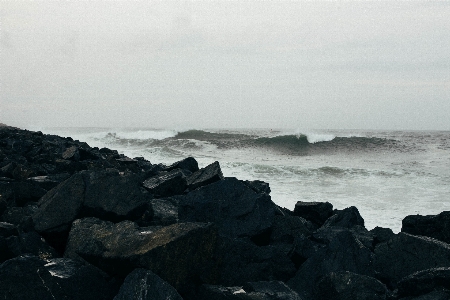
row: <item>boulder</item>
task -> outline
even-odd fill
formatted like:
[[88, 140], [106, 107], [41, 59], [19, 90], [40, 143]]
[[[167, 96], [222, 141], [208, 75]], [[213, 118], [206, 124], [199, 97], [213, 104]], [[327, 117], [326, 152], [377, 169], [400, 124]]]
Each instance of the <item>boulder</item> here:
[[61, 288], [49, 272], [45, 267], [45, 262], [38, 258], [33, 256], [20, 256], [3, 262], [0, 266], [0, 298], [4, 299], [17, 300], [29, 299], [52, 300], [58, 299], [65, 300], [71, 299], [66, 296]]
[[440, 268], [434, 268], [421, 271], [408, 275], [398, 282], [398, 297], [419, 296], [427, 294], [435, 290], [444, 289], [450, 291], [450, 267], [444, 267]]
[[116, 274], [125, 276], [135, 268], [145, 268], [152, 271], [177, 289], [180, 294], [187, 293], [194, 289], [197, 284], [213, 282], [217, 276], [214, 257], [216, 246], [217, 234], [212, 224], [198, 223], [179, 223], [164, 227], [140, 227], [135, 223], [128, 221], [123, 221], [116, 224], [94, 218], [84, 218], [73, 222], [64, 256], [68, 258], [83, 259], [112, 275]]
[[297, 237], [302, 236], [310, 236], [312, 233], [312, 224], [305, 219], [297, 216], [283, 216], [275, 215], [274, 222], [270, 232], [270, 244], [275, 244], [279, 243], [292, 244]]
[[295, 206], [294, 211], [294, 215], [299, 216], [313, 223], [318, 227], [322, 226], [327, 219], [332, 216], [333, 212], [333, 207], [331, 203], [327, 202], [306, 202], [298, 201]]
[[121, 175], [115, 170], [109, 171], [86, 171], [72, 175], [71, 177], [47, 193], [38, 203], [40, 209], [33, 215], [36, 231], [43, 233], [50, 233], [55, 232], [59, 233], [68, 231], [72, 222], [77, 218], [84, 216], [90, 216], [97, 217], [116, 222], [127, 219], [135, 219], [139, 217], [142, 212], [142, 208], [146, 206], [149, 199], [149, 195], [141, 189], [140, 184], [141, 178], [137, 175], [131, 174]]
[[437, 215], [429, 215], [425, 216], [417, 215], [412, 215], [405, 217], [402, 221], [402, 227], [401, 231], [407, 233], [414, 235], [418, 235], [425, 236], [440, 240], [447, 243], [450, 243], [450, 211], [444, 211]]
[[336, 210], [332, 216], [327, 219], [323, 225], [324, 227], [341, 226], [339, 227], [351, 228], [355, 226], [360, 226], [364, 227], [364, 221], [359, 212], [357, 208], [353, 206], [340, 210]]
[[31, 177], [26, 180], [29, 181], [38, 186], [48, 191], [52, 189], [62, 182], [68, 179], [71, 176], [67, 173], [63, 173], [61, 174], [57, 174], [41, 176]]
[[257, 193], [263, 193], [270, 194], [271, 190], [269, 185], [270, 184], [263, 181], [258, 180], [250, 181], [247, 180], [243, 182]]
[[151, 271], [139, 268], [131, 272], [126, 278], [118, 293], [114, 298], [114, 300], [127, 300], [131, 299], [140, 300], [184, 300], [173, 287]]
[[320, 291], [318, 288], [318, 284], [321, 278], [332, 272], [347, 271], [363, 275], [374, 276], [373, 259], [373, 253], [368, 249], [358, 240], [354, 236], [349, 230], [341, 227], [339, 231], [332, 231], [326, 236], [322, 236], [324, 247], [320, 249], [302, 264], [294, 277], [288, 281], [288, 285], [299, 294], [302, 298], [309, 299], [315, 299]]
[[375, 246], [380, 243], [386, 242], [395, 236], [395, 235], [391, 229], [390, 228], [386, 228], [378, 227], [378, 226], [373, 229], [369, 231], [374, 235], [374, 241], [373, 239], [374, 246]]
[[183, 194], [187, 187], [187, 182], [185, 174], [181, 169], [175, 169], [168, 172], [162, 172], [148, 179], [143, 182], [143, 186], [151, 193], [156, 197], [170, 197], [170, 196]]
[[346, 271], [330, 272], [318, 282], [318, 295], [317, 299], [338, 300], [383, 300], [390, 299], [391, 294], [385, 285], [376, 279], [375, 278]]
[[164, 226], [176, 223], [178, 222], [178, 208], [173, 202], [166, 198], [167, 199], [152, 199], [150, 202], [152, 212], [151, 221], [151, 225], [162, 225]]
[[262, 233], [270, 229], [273, 223], [276, 205], [272, 201], [269, 195], [261, 193], [257, 193], [241, 181], [234, 178], [227, 178], [195, 190], [189, 193], [180, 199], [178, 214], [180, 222], [213, 222], [217, 225], [219, 232], [222, 236], [235, 237], [251, 237]]
[[187, 177], [187, 183], [189, 190], [193, 190], [199, 187], [207, 185], [220, 180], [224, 179], [219, 163], [217, 161], [197, 171]]
[[73, 300], [103, 300], [112, 299], [118, 290], [108, 276], [98, 269], [90, 265], [84, 265], [78, 261], [66, 258], [54, 258], [47, 260], [45, 267], [50, 273], [55, 281], [58, 283], [65, 295], [66, 295]]
[[57, 257], [59, 256], [56, 250], [52, 247], [36, 232], [32, 231], [33, 232], [22, 233], [18, 236], [12, 236], [7, 238], [7, 242], [9, 250], [16, 256], [24, 254], [31, 254], [37, 256], [42, 259], [47, 259]]
[[0, 222], [0, 236], [1, 236], [6, 238], [10, 236], [15, 235], [17, 236], [18, 234], [17, 226], [14, 225], [9, 223], [4, 222]]
[[199, 170], [198, 164], [194, 157], [188, 157], [180, 161], [176, 162], [169, 166], [164, 169], [166, 171], [171, 171], [176, 169], [180, 169], [189, 171], [189, 172], [193, 173]]
[[374, 265], [380, 279], [391, 288], [395, 288], [399, 280], [406, 276], [415, 272], [427, 269], [439, 267], [450, 267], [450, 245], [431, 238], [420, 236], [416, 236], [404, 233], [399, 233], [388, 241], [377, 245], [374, 250], [375, 256]]
[[257, 246], [251, 242], [241, 239], [221, 238], [217, 248], [217, 252], [215, 256], [218, 262], [217, 269], [219, 277], [217, 282], [225, 286], [236, 286], [241, 285], [249, 281], [268, 281], [275, 280], [286, 281], [290, 278], [295, 275], [296, 270], [294, 262], [290, 259], [289, 254], [293, 247], [274, 246], [270, 245], [266, 246]]

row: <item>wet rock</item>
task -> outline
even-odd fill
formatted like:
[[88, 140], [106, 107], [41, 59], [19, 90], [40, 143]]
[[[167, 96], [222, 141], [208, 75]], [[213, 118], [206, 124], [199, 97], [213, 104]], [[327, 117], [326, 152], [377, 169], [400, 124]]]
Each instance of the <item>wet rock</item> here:
[[340, 210], [336, 210], [333, 215], [326, 220], [323, 227], [327, 227], [338, 226], [346, 228], [351, 228], [355, 226], [360, 226], [364, 227], [364, 221], [359, 212], [357, 208], [353, 206]]
[[407, 233], [414, 235], [418, 235], [425, 236], [440, 240], [450, 244], [450, 211], [444, 211], [437, 215], [430, 215], [426, 216], [416, 215], [412, 215], [405, 217], [402, 221], [402, 227], [401, 231]]
[[101, 300], [112, 299], [117, 291], [118, 290], [108, 276], [98, 269], [92, 266], [83, 264], [74, 260], [66, 258], [54, 258], [46, 260], [45, 268], [49, 271], [53, 278], [61, 288], [65, 295], [74, 300]]
[[219, 263], [217, 267], [219, 276], [218, 282], [223, 285], [230, 286], [241, 285], [249, 281], [264, 281], [277, 280], [286, 281], [294, 275], [296, 271], [294, 264], [289, 257], [289, 252], [292, 247], [288, 248], [280, 246], [257, 246], [250, 242], [238, 239], [222, 238], [218, 246], [216, 256]]
[[271, 228], [274, 219], [276, 206], [272, 201], [269, 195], [256, 193], [241, 181], [234, 178], [227, 178], [195, 190], [184, 196], [180, 201], [178, 213], [180, 222], [214, 222], [217, 226], [220, 234], [224, 236], [233, 237], [251, 237], [263, 233]]
[[35, 232], [29, 232], [25, 233], [22, 233], [18, 236], [10, 236], [7, 240], [8, 249], [16, 256], [24, 254], [31, 254], [37, 256], [42, 259], [47, 259], [57, 257], [59, 256], [56, 250], [49, 245], [40, 235]]
[[383, 300], [390, 299], [391, 294], [384, 284], [379, 281], [375, 278], [346, 271], [342, 271], [340, 272], [333, 272], [329, 273], [322, 279], [318, 282], [318, 295], [317, 299], [340, 300]]
[[51, 233], [55, 232], [59, 233], [68, 231], [72, 223], [77, 217], [80, 212], [84, 199], [85, 189], [85, 185], [83, 177], [81, 174], [74, 174], [74, 175], [44, 195], [38, 204], [39, 207], [37, 211], [33, 216], [36, 231], [43, 233]]
[[140, 268], [133, 270], [126, 278], [114, 300], [127, 300], [131, 299], [140, 300], [164, 300], [168, 299], [173, 300], [183, 300], [183, 299], [174, 288], [151, 271]]
[[151, 193], [156, 197], [170, 197], [170, 196], [183, 194], [187, 187], [187, 181], [185, 175], [181, 169], [175, 169], [167, 173], [163, 172], [144, 181], [143, 186]]
[[62, 153], [62, 158], [66, 160], [70, 160], [79, 161], [80, 159], [80, 154], [78, 150], [78, 147], [74, 146], [72, 146], [68, 148]]
[[0, 298], [15, 300], [32, 299], [49, 300], [60, 299], [64, 300], [69, 299], [64, 293], [61, 288], [53, 278], [49, 271], [45, 267], [45, 262], [34, 256], [21, 256], [3, 262], [0, 266]]
[[166, 171], [171, 171], [176, 169], [180, 169], [189, 171], [192, 173], [193, 173], [199, 170], [198, 164], [194, 157], [188, 157], [169, 166], [164, 169]]
[[207, 185], [220, 180], [224, 179], [219, 163], [217, 161], [197, 171], [187, 177], [187, 183], [189, 190], [193, 190], [199, 187]]
[[135, 268], [145, 268], [152, 271], [177, 289], [180, 294], [190, 293], [198, 283], [214, 281], [216, 269], [213, 257], [215, 253], [216, 243], [216, 232], [212, 224], [198, 223], [179, 223], [164, 227], [138, 227], [136, 223], [125, 221], [116, 224], [93, 218], [87, 218], [74, 221], [69, 237], [65, 257], [77, 259], [81, 258], [111, 274], [117, 274], [126, 275]]
[[310, 236], [312, 233], [312, 224], [308, 221], [303, 218], [296, 216], [282, 216], [276, 215], [274, 218], [274, 222], [270, 234], [270, 244], [284, 243], [288, 244], [292, 244], [297, 237], [304, 236]]
[[302, 298], [309, 299], [313, 299], [319, 294], [318, 285], [321, 278], [331, 272], [347, 271], [363, 275], [372, 276], [375, 274], [373, 266], [373, 253], [359, 242], [350, 231], [341, 227], [340, 230], [333, 231], [327, 236], [322, 231], [322, 239], [324, 247], [320, 249], [303, 263], [294, 277], [288, 281], [288, 285], [299, 294]]
[[450, 267], [443, 267], [441, 268], [434, 268], [421, 271], [412, 274], [402, 279], [398, 284], [398, 297], [419, 296], [427, 294], [435, 290], [445, 289], [450, 291]]
[[5, 238], [14, 235], [18, 236], [18, 231], [16, 226], [12, 224], [4, 222], [0, 222], [0, 236], [5, 237]]
[[328, 202], [306, 202], [298, 201], [295, 206], [294, 215], [302, 217], [309, 221], [313, 223], [318, 227], [322, 226], [327, 219], [332, 216], [333, 212], [333, 206]]
[[212, 299], [217, 300], [229, 300], [246, 299], [246, 293], [241, 286], [226, 287], [217, 285], [207, 285], [205, 284], [201, 286], [198, 297], [198, 300], [208, 300]]
[[52, 189], [62, 182], [68, 179], [71, 176], [67, 173], [62, 173], [64, 174], [57, 174], [41, 176], [32, 177], [27, 179], [27, 180], [40, 187], [48, 191]]
[[386, 242], [395, 236], [395, 235], [391, 229], [390, 228], [386, 228], [378, 227], [378, 226], [373, 229], [369, 231], [374, 235], [374, 246], [380, 243]]
[[251, 181], [247, 181], [247, 180], [243, 182], [257, 193], [263, 193], [270, 194], [271, 190], [269, 185], [270, 184], [263, 181], [257, 180]]
[[400, 233], [388, 241], [383, 243], [378, 244], [375, 248], [375, 260], [374, 264], [375, 268], [383, 282], [387, 283], [388, 287], [395, 288], [399, 280], [406, 276], [415, 272], [427, 269], [439, 267], [446, 267], [450, 266], [450, 245], [437, 240], [421, 236], [415, 236], [404, 233]]
[[152, 199], [150, 202], [152, 210], [151, 225], [162, 225], [164, 226], [173, 224], [178, 222], [178, 207], [172, 203], [169, 199]]

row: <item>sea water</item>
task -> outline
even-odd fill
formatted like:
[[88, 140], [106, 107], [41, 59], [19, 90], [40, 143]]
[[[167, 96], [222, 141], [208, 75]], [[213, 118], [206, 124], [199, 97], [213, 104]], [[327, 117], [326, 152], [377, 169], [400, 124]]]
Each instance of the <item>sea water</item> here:
[[245, 180], [261, 180], [270, 183], [272, 201], [293, 211], [296, 201], [329, 201], [337, 210], [356, 205], [368, 229], [378, 226], [391, 228], [395, 233], [400, 231], [402, 218], [414, 214], [429, 215], [450, 209], [450, 131], [376, 131], [244, 129], [236, 130], [181, 130], [140, 128], [128, 129], [106, 128], [38, 128], [45, 133], [71, 137], [86, 142], [92, 147], [106, 147], [117, 150], [129, 157], [143, 157], [155, 164], [162, 163], [168, 165], [189, 156], [194, 157], [202, 168], [215, 161], [219, 160], [224, 176]]

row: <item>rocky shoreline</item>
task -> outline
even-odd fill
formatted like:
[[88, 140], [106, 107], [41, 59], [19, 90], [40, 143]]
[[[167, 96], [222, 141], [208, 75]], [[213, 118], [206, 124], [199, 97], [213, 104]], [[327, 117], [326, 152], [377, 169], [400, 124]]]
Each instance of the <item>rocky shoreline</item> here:
[[269, 184], [261, 181], [244, 181], [223, 176], [218, 161], [200, 170], [195, 158], [188, 158], [168, 166], [152, 163], [142, 158], [125, 157], [114, 150], [93, 148], [80, 141], [0, 125], [0, 298], [13, 299], [305, 299], [450, 299], [450, 211], [434, 216], [408, 216], [403, 221], [402, 233], [395, 234], [388, 228], [366, 229], [356, 206], [335, 211], [330, 203], [298, 202], [292, 211], [278, 206], [271, 200]]

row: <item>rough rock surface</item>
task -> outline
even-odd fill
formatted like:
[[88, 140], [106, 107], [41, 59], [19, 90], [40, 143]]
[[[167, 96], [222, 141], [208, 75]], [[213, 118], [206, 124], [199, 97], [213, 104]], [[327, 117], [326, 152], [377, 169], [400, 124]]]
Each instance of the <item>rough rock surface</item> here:
[[426, 236], [440, 240], [447, 243], [450, 243], [450, 211], [444, 211], [437, 215], [430, 215], [426, 216], [416, 215], [412, 215], [405, 217], [402, 221], [402, 227], [401, 231], [409, 234]]

